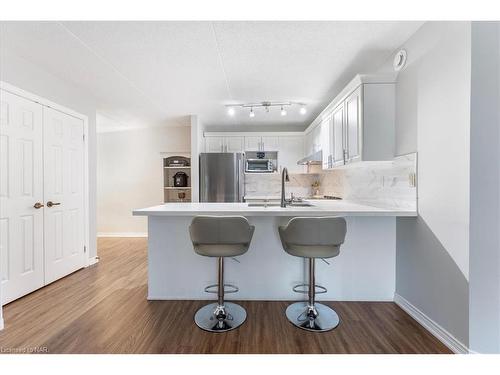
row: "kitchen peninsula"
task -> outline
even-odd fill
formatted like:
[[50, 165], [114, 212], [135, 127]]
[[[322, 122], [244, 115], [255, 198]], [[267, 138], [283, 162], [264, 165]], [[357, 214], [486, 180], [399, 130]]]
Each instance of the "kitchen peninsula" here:
[[317, 261], [317, 282], [327, 288], [328, 292], [319, 296], [322, 300], [340, 300], [393, 301], [395, 288], [396, 226], [396, 216], [418, 216], [415, 210], [395, 208], [383, 208], [346, 201], [307, 200], [310, 206], [266, 207], [250, 205], [246, 203], [171, 203], [132, 211], [135, 216], [148, 216], [148, 300], [196, 299], [210, 299], [203, 289], [214, 282], [216, 265], [214, 259], [198, 256], [193, 250], [188, 230], [192, 217], [200, 215], [238, 215], [247, 217], [250, 223], [255, 226], [255, 232], [249, 251], [234, 262], [228, 260], [226, 270], [226, 282], [236, 284], [241, 290], [230, 297], [236, 300], [295, 300], [303, 297], [291, 291], [293, 286], [304, 282], [308, 276], [304, 260], [286, 254], [282, 248], [277, 229], [279, 225], [284, 225], [290, 218], [300, 216], [344, 216], [347, 221], [347, 236], [340, 255], [329, 263]]

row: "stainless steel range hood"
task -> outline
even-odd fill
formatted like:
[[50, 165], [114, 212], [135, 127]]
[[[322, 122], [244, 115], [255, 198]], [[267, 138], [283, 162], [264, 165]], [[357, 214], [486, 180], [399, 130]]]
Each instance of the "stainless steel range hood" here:
[[297, 163], [299, 165], [321, 165], [322, 163], [322, 151], [320, 150], [304, 158], [300, 159]]

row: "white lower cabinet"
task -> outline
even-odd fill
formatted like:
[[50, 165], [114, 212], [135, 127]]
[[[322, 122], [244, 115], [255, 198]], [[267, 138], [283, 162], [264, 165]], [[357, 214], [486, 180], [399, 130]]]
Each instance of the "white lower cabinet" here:
[[85, 266], [84, 231], [84, 124], [82, 120], [9, 92], [2, 90], [0, 108], [0, 237], [2, 304], [8, 303], [78, 269]]

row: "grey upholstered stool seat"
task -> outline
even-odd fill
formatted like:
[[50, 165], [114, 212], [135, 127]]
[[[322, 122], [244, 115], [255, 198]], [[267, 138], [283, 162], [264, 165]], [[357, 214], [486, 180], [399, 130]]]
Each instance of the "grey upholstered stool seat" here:
[[289, 305], [286, 311], [287, 318], [295, 325], [300, 328], [312, 331], [327, 331], [336, 327], [339, 323], [339, 318], [335, 311], [329, 307], [315, 302], [316, 287], [326, 291], [323, 287], [315, 285], [315, 258], [331, 258], [339, 255], [341, 244], [345, 241], [346, 229], [346, 222], [344, 218], [336, 217], [297, 217], [290, 220], [286, 226], [279, 227], [279, 233], [284, 250], [291, 255], [309, 259], [309, 283], [296, 286], [294, 292], [298, 286], [308, 286], [308, 302], [299, 302]]
[[231, 291], [225, 293], [237, 292], [238, 288], [224, 283], [224, 258], [242, 255], [248, 250], [255, 228], [249, 224], [246, 218], [239, 216], [198, 216], [192, 220], [189, 230], [194, 250], [199, 255], [218, 258], [218, 283], [207, 287], [205, 291], [210, 292], [210, 288], [217, 286], [218, 301], [203, 307], [195, 313], [195, 322], [200, 328], [212, 332], [225, 332], [236, 328], [246, 320], [246, 311], [239, 305], [224, 301], [225, 286], [232, 287]]

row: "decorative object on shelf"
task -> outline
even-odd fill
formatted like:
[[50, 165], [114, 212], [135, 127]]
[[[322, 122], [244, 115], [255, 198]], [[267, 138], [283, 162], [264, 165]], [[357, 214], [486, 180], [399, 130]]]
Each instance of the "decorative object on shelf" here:
[[187, 187], [188, 183], [188, 177], [189, 177], [185, 172], [179, 171], [173, 177], [174, 183], [174, 187]]
[[313, 196], [319, 196], [320, 194], [319, 195], [320, 182], [317, 180], [311, 184], [311, 186], [313, 190]]
[[402, 49], [401, 50], [397, 52], [394, 58], [393, 62], [393, 66], [395, 71], [399, 71], [403, 69], [406, 64], [407, 58], [407, 54], [406, 50]]
[[261, 102], [252, 103], [248, 103], [230, 104], [226, 105], [228, 116], [235, 116], [237, 108], [250, 109], [249, 114], [249, 118], [254, 118], [256, 114], [255, 113], [254, 108], [264, 108], [267, 113], [270, 113], [270, 108], [275, 107], [279, 107], [281, 116], [286, 116], [287, 112], [286, 107], [300, 106], [299, 113], [304, 116], [307, 113], [306, 104], [301, 102], [287, 101], [279, 102], [263, 101]]
[[166, 165], [168, 167], [186, 167], [190, 165], [190, 163], [189, 159], [185, 157], [180, 156], [178, 157], [172, 157], [165, 159], [167, 160]]
[[178, 195], [179, 200], [182, 202], [184, 201], [186, 197], [186, 193], [184, 192], [179, 192]]

